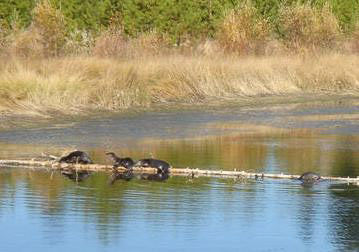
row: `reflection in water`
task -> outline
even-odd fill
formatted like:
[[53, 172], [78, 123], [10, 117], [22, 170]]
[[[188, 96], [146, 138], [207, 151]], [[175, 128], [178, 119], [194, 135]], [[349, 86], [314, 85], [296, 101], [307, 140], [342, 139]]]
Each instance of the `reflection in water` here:
[[[274, 251], [288, 251], [294, 248], [299, 251], [331, 251], [337, 249], [359, 249], [358, 216], [358, 187], [333, 185], [324, 181], [309, 187], [303, 187], [299, 181], [258, 179], [254, 180], [233, 180], [209, 178], [194, 178], [170, 177], [166, 174], [145, 174], [137, 177], [132, 172], [107, 174], [103, 173], [72, 173], [64, 174], [43, 170], [7, 169], [0, 169], [0, 224], [2, 228], [0, 251], [18, 251], [23, 247], [37, 244], [33, 249], [37, 251], [48, 251], [55, 246], [58, 251], [85, 249], [89, 251], [115, 250], [138, 251], [198, 250], [217, 251], [221, 249], [251, 251], [264, 251], [270, 248]], [[359, 164], [359, 138], [355, 136], [325, 136], [309, 130], [276, 130], [266, 127], [257, 132], [245, 127], [238, 127], [238, 122], [219, 125], [189, 125], [181, 120], [175, 121], [180, 125], [172, 132], [173, 121], [166, 127], [151, 124], [149, 133], [147, 127], [140, 128], [149, 121], [159, 120], [141, 120], [139, 124], [127, 123], [135, 127], [122, 127], [106, 122], [100, 127], [82, 125], [72, 129], [47, 129], [46, 133], [40, 132], [22, 131], [0, 136], [1, 139], [28, 139], [33, 145], [18, 145], [0, 142], [0, 159], [29, 159], [43, 152], [60, 155], [66, 147], [84, 149], [95, 163], [109, 163], [105, 155], [107, 149], [138, 160], [153, 154], [154, 158], [167, 160], [175, 167], [186, 167], [212, 169], [242, 170], [260, 172], [300, 174], [310, 170], [325, 175], [357, 176]], [[206, 130], [216, 133], [220, 126], [222, 131], [230, 134], [206, 134]], [[148, 139], [143, 138], [150, 135], [155, 137]], [[182, 128], [186, 128], [186, 132], [182, 134]], [[76, 179], [82, 183], [72, 183]], [[154, 181], [166, 181], [161, 184]]]
[[341, 249], [344, 251], [359, 251], [359, 188], [358, 186], [343, 184], [334, 184], [330, 186], [330, 199], [328, 208], [329, 210], [329, 215], [330, 235], [334, 242], [341, 245]]
[[61, 173], [64, 176], [76, 182], [80, 182], [85, 180], [89, 178], [92, 172], [86, 171], [67, 170], [62, 170]]
[[[307, 171], [317, 172], [322, 175], [351, 176], [357, 176], [356, 169], [359, 165], [359, 138], [343, 136], [322, 136], [306, 131], [288, 131], [276, 133], [271, 132], [271, 135], [261, 134], [251, 134], [224, 136], [215, 136], [191, 139], [174, 139], [135, 141], [124, 148], [113, 148], [114, 151], [119, 153], [123, 156], [131, 156], [135, 161], [152, 154], [156, 158], [169, 161], [173, 167], [187, 167], [209, 169], [242, 170], [256, 172], [264, 172], [300, 174]], [[0, 143], [0, 159], [29, 159], [43, 152], [51, 153], [57, 155], [61, 154], [64, 149], [54, 147], [49, 151], [47, 146], [35, 145], [12, 145]], [[105, 154], [105, 150], [99, 147], [81, 148], [87, 151], [95, 163], [110, 163]], [[272, 164], [268, 166], [269, 159]]]
[[[108, 184], [110, 174], [102, 173], [94, 173], [79, 184], [74, 183], [58, 173], [20, 169], [5, 169], [0, 171], [0, 222], [3, 228], [9, 230], [9, 234], [2, 232], [3, 242], [0, 246], [3, 251], [16, 251], [23, 243], [32, 244], [36, 241], [43, 246], [37, 248], [38, 251], [46, 251], [51, 248], [63, 249], [64, 243], [72, 249], [86, 248], [91, 251], [96, 251], [100, 248], [129, 250], [166, 251], [174, 245], [181, 250], [190, 247], [216, 252], [224, 243], [226, 248], [243, 248], [247, 251], [265, 250], [270, 247], [276, 250], [287, 250], [292, 248], [293, 242], [298, 250], [319, 250], [330, 251], [343, 245], [351, 249], [358, 248], [358, 211], [358, 187], [351, 187], [342, 191], [336, 190], [341, 188], [322, 183], [310, 188], [301, 187], [299, 181], [255, 180], [240, 180], [205, 178], [168, 177], [165, 173], [160, 179], [167, 178], [166, 183], [159, 183], [137, 179], [128, 180], [118, 174], [111, 174], [112, 178], [119, 178], [118, 183]], [[9, 235], [29, 228], [33, 230], [31, 235], [27, 233], [19, 242], [15, 242], [16, 237]], [[325, 240], [328, 232], [336, 239]], [[24, 216], [32, 220], [28, 222], [21, 221]], [[258, 242], [250, 242], [254, 236]], [[328, 189], [332, 197], [327, 197]], [[329, 218], [330, 226], [325, 225]], [[17, 218], [10, 218], [13, 214]], [[145, 179], [150, 179], [153, 174]]]
[[109, 178], [109, 183], [110, 185], [114, 184], [116, 180], [122, 180], [129, 181], [135, 177], [135, 176], [132, 170], [128, 170], [124, 172], [119, 172], [115, 170], [114, 170], [110, 177]]
[[155, 174], [144, 174], [146, 173], [141, 174], [141, 179], [145, 180], [158, 181], [164, 181], [168, 179], [169, 178], [169, 174], [166, 172], [162, 172], [160, 171]]
[[337, 144], [337, 150], [334, 155], [334, 161], [332, 165], [332, 175], [351, 176], [358, 176], [359, 159], [358, 150], [351, 147], [355, 146], [359, 146], [357, 139], [350, 136], [344, 136], [337, 139], [336, 146]]
[[311, 189], [314, 184], [304, 183], [303, 190], [298, 196], [297, 202], [298, 206], [298, 219], [297, 219], [300, 230], [300, 237], [307, 243], [311, 243], [313, 238], [314, 231], [315, 219], [317, 217], [316, 212], [317, 207], [318, 209], [318, 201], [317, 197], [316, 192]]

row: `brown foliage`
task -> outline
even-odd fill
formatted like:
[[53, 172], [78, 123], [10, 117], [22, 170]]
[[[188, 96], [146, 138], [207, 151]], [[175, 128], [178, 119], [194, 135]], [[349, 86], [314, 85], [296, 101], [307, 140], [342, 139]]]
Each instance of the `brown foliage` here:
[[219, 43], [223, 46], [226, 51], [232, 52], [236, 52], [240, 54], [254, 53], [258, 54], [262, 53], [269, 38], [271, 31], [269, 23], [265, 18], [259, 15], [256, 9], [249, 0], [242, 5], [230, 11], [225, 17], [218, 30], [217, 36]]
[[323, 8], [319, 9], [313, 7], [308, 4], [299, 4], [292, 6], [282, 7], [280, 11], [280, 21], [279, 23], [281, 31], [283, 35], [283, 42], [288, 48], [299, 52], [302, 49], [327, 49], [334, 48], [341, 34], [341, 32], [338, 20], [333, 13], [329, 5], [325, 4]]

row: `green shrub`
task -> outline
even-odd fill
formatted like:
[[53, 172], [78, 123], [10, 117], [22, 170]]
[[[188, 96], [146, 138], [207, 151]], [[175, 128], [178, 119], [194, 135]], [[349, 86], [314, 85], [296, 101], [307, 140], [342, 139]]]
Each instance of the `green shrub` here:
[[[243, 6], [248, 5], [248, 0], [143, 0], [109, 0], [91, 1], [69, 0], [16, 0], [6, 1], [2, 0], [0, 4], [0, 19], [6, 29], [14, 29], [14, 19], [17, 26], [16, 30], [31, 30], [41, 35], [45, 55], [59, 55], [65, 48], [65, 52], [78, 52], [89, 51], [94, 41], [93, 37], [110, 29], [111, 23], [111, 17], [116, 17], [123, 30], [123, 35], [127, 38], [140, 38], [146, 36], [155, 30], [160, 35], [171, 39], [171, 44], [180, 46], [190, 41], [193, 48], [193, 42], [202, 42], [217, 36], [227, 51], [234, 50], [241, 53], [258, 52], [262, 51], [268, 36], [267, 32], [270, 23], [272, 36], [285, 42], [288, 48], [311, 47], [331, 48], [335, 46], [335, 42], [341, 30], [350, 35], [354, 30], [359, 18], [359, 0], [251, 0], [251, 7], [247, 7], [248, 20], [241, 19], [239, 15], [246, 17], [240, 10]], [[253, 32], [247, 27], [243, 27], [241, 33], [236, 23], [252, 26]], [[260, 39], [264, 39], [264, 44], [260, 46]], [[256, 9], [250, 14], [251, 8]]]

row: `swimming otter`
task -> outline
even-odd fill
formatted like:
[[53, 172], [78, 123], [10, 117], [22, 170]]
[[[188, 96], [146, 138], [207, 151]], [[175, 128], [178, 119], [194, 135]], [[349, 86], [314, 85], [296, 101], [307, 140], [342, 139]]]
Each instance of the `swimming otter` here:
[[168, 169], [171, 168], [170, 164], [166, 162], [166, 161], [149, 158], [147, 159], [142, 159], [138, 161], [135, 165], [135, 166], [150, 167], [157, 168], [158, 172], [167, 173], [168, 173]]
[[67, 163], [84, 164], [91, 164], [93, 163], [91, 159], [88, 154], [82, 151], [81, 151], [75, 150], [77, 151], [73, 151], [66, 155], [61, 157], [59, 160], [59, 163]]
[[317, 173], [311, 172], [308, 172], [304, 173], [297, 179], [300, 180], [304, 183], [314, 183], [320, 180], [321, 178], [321, 176]]
[[113, 162], [114, 162], [113, 167], [115, 169], [120, 166], [125, 167], [127, 169], [132, 169], [132, 168], [134, 165], [134, 161], [130, 158], [129, 157], [123, 158], [118, 157], [114, 152], [107, 152], [106, 155], [109, 155]]

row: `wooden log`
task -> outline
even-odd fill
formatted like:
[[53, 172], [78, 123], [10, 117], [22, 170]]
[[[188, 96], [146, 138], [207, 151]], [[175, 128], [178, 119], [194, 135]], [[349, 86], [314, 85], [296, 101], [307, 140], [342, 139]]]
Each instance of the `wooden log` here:
[[[72, 169], [76, 170], [97, 171], [113, 171], [113, 165], [89, 164], [78, 164], [62, 163], [51, 161], [46, 161], [24, 160], [0, 160], [0, 167], [13, 166], [19, 166], [32, 167], [32, 168], [36, 167], [53, 168], [51, 169], [68, 170]], [[154, 168], [139, 167], [135, 167], [134, 170], [135, 172], [150, 173], [154, 173], [158, 170]], [[118, 167], [117, 169], [119, 172], [128, 170], [123, 167]]]
[[[172, 176], [182, 176], [197, 177], [201, 176], [210, 177], [233, 178], [262, 178], [285, 179], [298, 179], [301, 175], [291, 175], [280, 173], [281, 174], [262, 173], [258, 173], [241, 171], [215, 170], [207, 170], [188, 168], [170, 168], [169, 171]], [[89, 164], [76, 164], [60, 163], [52, 161], [19, 160], [0, 160], [0, 167], [19, 167], [17, 166], [32, 168], [46, 168], [62, 170], [91, 171], [113, 171], [113, 165]], [[343, 181], [348, 182], [359, 183], [359, 176], [355, 178], [347, 177], [334, 177], [326, 176], [321, 178], [324, 180], [328, 180]], [[134, 173], [156, 173], [157, 169], [153, 168], [143, 167], [134, 167], [133, 169]], [[122, 167], [117, 167], [118, 172], [123, 172], [127, 170], [126, 168]]]

